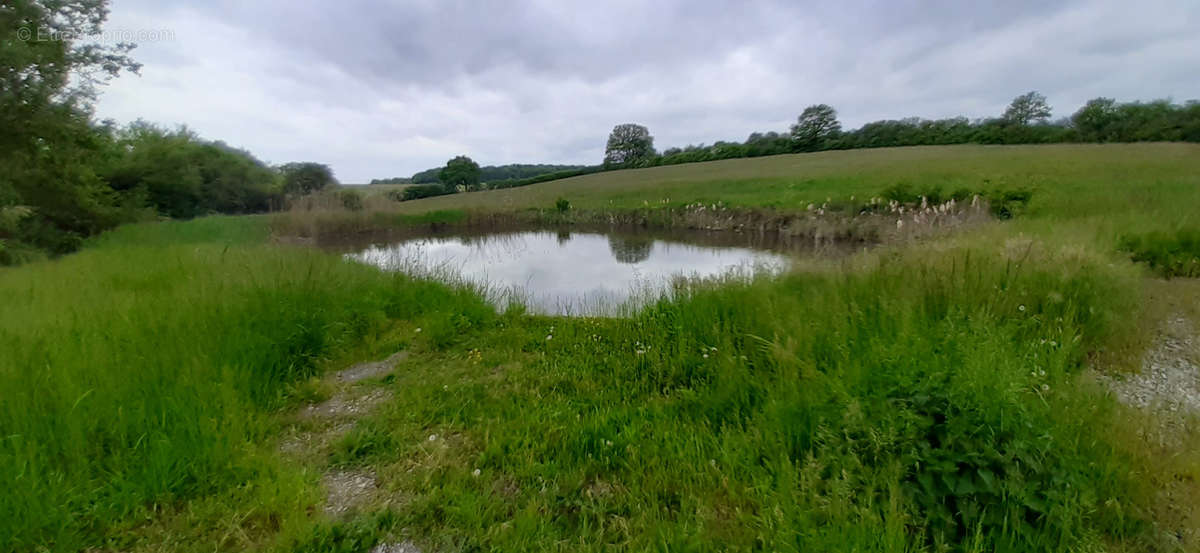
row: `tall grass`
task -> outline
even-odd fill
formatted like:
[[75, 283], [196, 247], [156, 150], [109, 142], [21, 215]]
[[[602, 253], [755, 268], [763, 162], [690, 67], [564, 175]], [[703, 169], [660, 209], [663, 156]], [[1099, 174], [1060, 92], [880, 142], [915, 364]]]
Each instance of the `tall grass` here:
[[0, 352], [0, 389], [6, 390], [0, 410], [0, 547], [7, 550], [43, 547], [65, 551], [102, 542], [116, 528], [163, 507], [268, 476], [267, 469], [251, 455], [265, 428], [262, 414], [285, 403], [288, 385], [318, 372], [323, 362], [357, 348], [391, 320], [444, 315], [467, 321], [492, 314], [489, 307], [469, 292], [453, 292], [442, 285], [389, 275], [314, 252], [243, 244], [264, 233], [247, 219], [222, 219], [127, 229], [99, 240], [99, 246], [61, 260], [0, 272]]
[[[917, 252], [870, 260], [846, 273], [823, 271], [717, 287], [701, 286], [674, 300], [665, 300], [629, 320], [502, 319], [463, 340], [464, 355], [438, 359], [436, 373], [414, 363], [394, 384], [399, 402], [347, 439], [341, 462], [376, 467], [389, 485], [405, 491], [410, 503], [391, 527], [402, 527], [450, 548], [508, 550], [601, 550], [613, 544], [631, 550], [908, 551], [1059, 551], [1119, 544], [1138, 551], [1154, 540], [1145, 510], [1152, 492], [1139, 486], [1143, 467], [1105, 435], [1115, 420], [1112, 401], [1077, 382], [1086, 356], [1127, 328], [1123, 316], [1136, 296], [1137, 272], [1078, 252], [1034, 248], [1012, 258], [1005, 249], [973, 246], [929, 255]], [[440, 448], [421, 439], [432, 432], [457, 440]]]

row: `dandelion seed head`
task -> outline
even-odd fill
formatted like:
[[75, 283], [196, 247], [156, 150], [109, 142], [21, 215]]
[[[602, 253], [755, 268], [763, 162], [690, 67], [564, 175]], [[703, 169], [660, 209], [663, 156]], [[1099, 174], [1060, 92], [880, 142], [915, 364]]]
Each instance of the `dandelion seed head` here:
[[473, 477], [477, 477], [481, 475], [481, 469], [476, 468], [472, 473]]

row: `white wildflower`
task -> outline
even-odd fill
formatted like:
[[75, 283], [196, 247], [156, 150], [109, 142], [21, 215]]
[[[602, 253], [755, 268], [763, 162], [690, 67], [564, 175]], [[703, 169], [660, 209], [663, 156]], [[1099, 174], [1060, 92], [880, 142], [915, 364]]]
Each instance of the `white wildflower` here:
[[481, 475], [481, 470], [477, 468], [472, 472], [472, 476], [477, 477]]
[[432, 442], [437, 440], [438, 437], [437, 434], [432, 434], [428, 437], [428, 441]]

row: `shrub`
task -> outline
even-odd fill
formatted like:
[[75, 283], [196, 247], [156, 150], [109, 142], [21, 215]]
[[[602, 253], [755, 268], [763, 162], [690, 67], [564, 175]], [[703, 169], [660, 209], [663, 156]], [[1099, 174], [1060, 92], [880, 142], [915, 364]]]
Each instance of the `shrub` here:
[[357, 190], [347, 190], [340, 191], [339, 198], [344, 208], [351, 211], [361, 211], [364, 206], [362, 195]]
[[449, 194], [454, 193], [439, 185], [421, 185], [404, 188], [400, 201], [406, 201]]
[[555, 206], [558, 212], [563, 213], [568, 212], [571, 208], [571, 204], [567, 199], [563, 198], [559, 198], [556, 202]]
[[992, 215], [1000, 219], [1009, 219], [1013, 218], [1023, 211], [1031, 199], [1032, 195], [1032, 191], [1025, 189], [1013, 189], [1009, 190], [997, 190], [990, 192], [987, 196], [989, 202]]
[[1158, 231], [1139, 235], [1124, 235], [1120, 241], [1120, 249], [1129, 252], [1134, 262], [1144, 263], [1160, 275], [1167, 278], [1178, 277], [1200, 278], [1200, 228], [1184, 228], [1171, 232]]

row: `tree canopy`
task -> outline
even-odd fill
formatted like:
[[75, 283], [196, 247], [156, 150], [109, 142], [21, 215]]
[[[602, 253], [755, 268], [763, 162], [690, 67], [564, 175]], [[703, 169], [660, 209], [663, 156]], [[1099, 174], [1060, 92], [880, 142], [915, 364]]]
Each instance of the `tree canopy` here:
[[279, 170], [283, 178], [283, 191], [288, 194], [295, 195], [304, 195], [320, 191], [330, 187], [335, 187], [339, 184], [333, 173], [332, 169], [326, 165], [313, 162], [292, 162], [280, 166]]
[[653, 139], [646, 126], [628, 123], [615, 126], [608, 139], [604, 161], [604, 166], [615, 167], [628, 167], [646, 163], [656, 156], [653, 144]]
[[818, 104], [806, 108], [799, 117], [797, 123], [791, 127], [791, 137], [797, 151], [813, 151], [822, 149], [841, 133], [841, 125], [837, 118], [837, 110], [826, 104]]
[[467, 190], [477, 189], [480, 183], [481, 170], [478, 164], [465, 155], [460, 155], [448, 161], [446, 165], [439, 173], [439, 181], [450, 191], [454, 191], [461, 187]]
[[1032, 123], [1046, 121], [1051, 115], [1051, 110], [1045, 97], [1036, 91], [1032, 91], [1016, 97], [1011, 103], [1002, 116], [1002, 120], [1019, 125], [1028, 125]]

